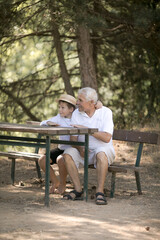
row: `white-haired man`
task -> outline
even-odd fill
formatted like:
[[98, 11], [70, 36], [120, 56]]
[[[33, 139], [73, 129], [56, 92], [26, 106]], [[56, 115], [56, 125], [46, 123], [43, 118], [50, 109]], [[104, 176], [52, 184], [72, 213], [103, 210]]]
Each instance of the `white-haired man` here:
[[[103, 106], [102, 108], [96, 109], [95, 106], [98, 100], [98, 96], [95, 90], [91, 88], [87, 87], [79, 90], [77, 103], [78, 107], [74, 112], [71, 119], [71, 122], [74, 127], [83, 127], [98, 128], [98, 132], [96, 132], [89, 137], [89, 164], [94, 164], [97, 170], [97, 177], [96, 200], [96, 204], [101, 205], [107, 204], [107, 201], [104, 195], [104, 186], [106, 175], [108, 171], [108, 165], [114, 162], [115, 154], [112, 142], [113, 126], [112, 111], [108, 108]], [[74, 190], [67, 194], [63, 196], [64, 199], [69, 200], [80, 200], [82, 193], [82, 188], [80, 182], [79, 176], [78, 169], [80, 163], [84, 164], [84, 147], [80, 146], [75, 146], [65, 150], [64, 154], [64, 158], [67, 170], [71, 178], [74, 185]], [[72, 136], [70, 140], [77, 141], [84, 141], [84, 135], [78, 136]]]

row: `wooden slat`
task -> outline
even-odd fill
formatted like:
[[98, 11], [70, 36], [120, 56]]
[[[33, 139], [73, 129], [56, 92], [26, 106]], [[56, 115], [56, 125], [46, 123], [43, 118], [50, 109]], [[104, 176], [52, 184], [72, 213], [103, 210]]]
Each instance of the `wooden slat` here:
[[37, 161], [40, 157], [42, 155], [38, 154], [23, 153], [21, 152], [0, 152], [0, 156], [2, 156], [10, 158], [19, 159], [30, 160]]
[[14, 154], [26, 156], [30, 156], [35, 157], [33, 156], [38, 157], [36, 156], [40, 157], [41, 155], [41, 154], [26, 152], [22, 152], [12, 151], [7, 152], [10, 154]]
[[[88, 133], [88, 129], [86, 128], [76, 128], [72, 127], [74, 128], [70, 128], [70, 134], [78, 134], [76, 133], [83, 134]], [[27, 124], [34, 125], [40, 125], [40, 122], [36, 121], [26, 121]], [[97, 131], [98, 131], [98, 129], [92, 128], [93, 129], [89, 129], [89, 133], [91, 134]], [[50, 126], [45, 126], [48, 127], [52, 127]], [[55, 127], [57, 128], [56, 125]], [[61, 128], [62, 130], [62, 127]]]
[[44, 126], [34, 125], [28, 124], [30, 125], [22, 124], [0, 123], [0, 130], [3, 131], [23, 132], [38, 133], [50, 135], [62, 135], [79, 134], [84, 134], [88, 133], [91, 134], [99, 130], [95, 128], [70, 128], [62, 127]]
[[127, 141], [130, 142], [146, 143], [151, 144], [159, 144], [160, 140], [159, 138], [160, 138], [158, 133], [143, 132], [137, 131], [121, 130], [119, 130], [115, 129], [114, 132], [113, 136], [113, 140]]
[[[108, 171], [111, 172], [122, 172], [127, 173], [127, 169], [125, 167], [117, 165], [111, 165], [108, 167]], [[92, 164], [87, 167], [90, 168], [95, 169], [93, 164]]]
[[108, 171], [111, 172], [122, 172], [127, 173], [127, 169], [125, 167], [121, 166], [116, 166], [112, 165], [108, 167]]
[[35, 125], [41, 126], [40, 125], [41, 122], [35, 121], [26, 121], [26, 124]]

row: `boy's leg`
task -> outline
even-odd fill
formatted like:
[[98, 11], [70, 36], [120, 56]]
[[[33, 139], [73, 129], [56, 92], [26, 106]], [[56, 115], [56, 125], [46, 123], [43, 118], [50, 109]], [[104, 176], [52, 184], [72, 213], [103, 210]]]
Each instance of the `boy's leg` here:
[[[51, 188], [50, 189], [50, 193], [54, 193], [55, 189], [59, 186], [60, 183], [58, 179], [55, 174], [54, 170], [50, 165], [50, 180], [52, 184]], [[38, 161], [39, 165], [44, 172], [45, 172], [46, 158], [46, 156], [44, 155], [41, 157], [40, 157]], [[50, 161], [51, 163], [51, 160]]]
[[65, 192], [66, 186], [67, 171], [66, 168], [63, 156], [61, 155], [59, 155], [56, 160], [57, 162], [57, 164], [59, 168], [59, 169], [60, 185], [58, 187], [56, 191], [56, 193], [63, 194]]

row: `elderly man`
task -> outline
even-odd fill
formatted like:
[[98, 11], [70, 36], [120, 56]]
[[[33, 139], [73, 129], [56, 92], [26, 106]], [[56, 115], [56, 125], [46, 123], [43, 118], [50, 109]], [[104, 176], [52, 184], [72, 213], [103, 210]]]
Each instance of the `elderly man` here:
[[[94, 164], [97, 171], [97, 177], [96, 200], [96, 204], [101, 205], [107, 204], [107, 201], [104, 195], [104, 186], [106, 175], [108, 171], [108, 165], [114, 162], [115, 155], [113, 146], [112, 141], [113, 128], [112, 111], [108, 108], [103, 106], [102, 108], [96, 109], [95, 106], [97, 102], [98, 98], [96, 91], [91, 88], [87, 87], [79, 90], [78, 95], [78, 102], [77, 100], [78, 109], [75, 110], [72, 116], [71, 122], [74, 127], [83, 127], [98, 128], [98, 132], [96, 132], [89, 137], [89, 164]], [[69, 200], [80, 200], [82, 193], [82, 188], [80, 182], [79, 176], [78, 169], [80, 163], [84, 164], [84, 147], [80, 146], [77, 146], [66, 149], [64, 153], [64, 158], [67, 170], [69, 174], [74, 185], [74, 190], [67, 194], [63, 196], [64, 199]], [[77, 141], [84, 141], [84, 135], [78, 136], [72, 136], [70, 140]]]

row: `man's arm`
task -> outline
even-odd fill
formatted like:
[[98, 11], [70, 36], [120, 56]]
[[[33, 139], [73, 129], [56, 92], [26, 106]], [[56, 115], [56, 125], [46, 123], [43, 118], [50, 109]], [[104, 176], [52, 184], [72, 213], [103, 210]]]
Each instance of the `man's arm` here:
[[[95, 132], [95, 133], [91, 135], [96, 138], [97, 138], [97, 139], [107, 143], [111, 140], [112, 135], [111, 134], [106, 132], [98, 131], [99, 132]], [[88, 128], [86, 126], [78, 125], [71, 125], [77, 128]]]
[[111, 134], [106, 132], [98, 131], [99, 132], [95, 132], [95, 133], [91, 135], [97, 139], [107, 143], [109, 143], [109, 142], [111, 139], [112, 135]]
[[[73, 147], [77, 149], [80, 153], [81, 156], [84, 157], [84, 147], [82, 146], [78, 146], [74, 145]], [[77, 142], [78, 138], [78, 136], [70, 136], [70, 140], [73, 141]]]

